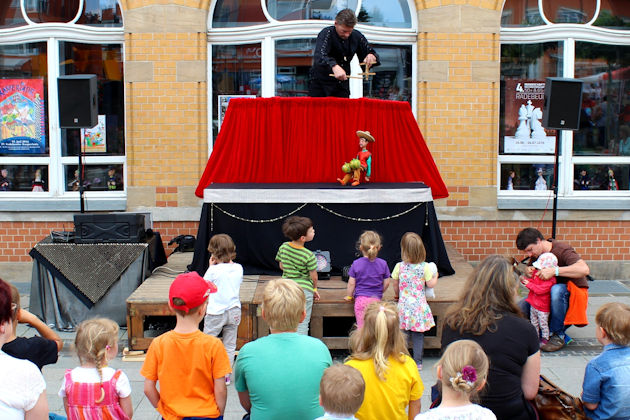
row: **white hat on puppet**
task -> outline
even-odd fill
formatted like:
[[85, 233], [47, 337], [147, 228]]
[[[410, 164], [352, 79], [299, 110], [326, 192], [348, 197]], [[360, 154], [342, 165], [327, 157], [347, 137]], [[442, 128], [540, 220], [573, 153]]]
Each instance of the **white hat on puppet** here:
[[375, 142], [375, 140], [373, 136], [371, 135], [369, 131], [364, 131], [358, 130], [360, 131], [356, 131], [356, 135], [361, 138], [363, 138], [369, 142]]

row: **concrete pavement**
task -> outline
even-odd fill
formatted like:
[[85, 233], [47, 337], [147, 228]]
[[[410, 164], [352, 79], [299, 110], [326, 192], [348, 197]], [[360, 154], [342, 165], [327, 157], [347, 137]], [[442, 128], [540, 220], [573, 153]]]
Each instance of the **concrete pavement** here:
[[[542, 353], [542, 373], [572, 395], [580, 395], [584, 371], [587, 362], [601, 352], [602, 348], [595, 338], [594, 330], [595, 326], [594, 319], [597, 309], [606, 302], [619, 301], [630, 304], [630, 283], [626, 280], [598, 280], [591, 283], [588, 312], [589, 326], [582, 328], [571, 327], [568, 331], [569, 335], [574, 338], [574, 342], [557, 353]], [[44, 367], [43, 372], [47, 385], [47, 393], [50, 410], [55, 413], [65, 415], [62, 401], [57, 395], [65, 369], [76, 367], [79, 363], [71, 348], [75, 333], [67, 332], [59, 332], [65, 343], [57, 364]], [[161, 419], [143, 393], [143, 378], [139, 373], [142, 362], [123, 362], [120, 357], [109, 363], [112, 367], [122, 369], [128, 376], [131, 382], [135, 419], [148, 420]], [[30, 288], [30, 263], [0, 263], [0, 278], [14, 283], [21, 292], [23, 307], [28, 308]], [[424, 369], [421, 375], [425, 388], [422, 400], [422, 411], [426, 411], [430, 403], [430, 387], [436, 380], [434, 366], [438, 359], [436, 352], [427, 352], [424, 359]], [[229, 386], [227, 407], [224, 419], [229, 420], [240, 420], [245, 412], [239, 405], [237, 394], [233, 386]], [[20, 324], [17, 335], [28, 336], [35, 334], [34, 329]], [[125, 329], [121, 329], [120, 338], [120, 347], [121, 351], [127, 344], [127, 334]], [[342, 361], [346, 354], [336, 351], [332, 356], [338, 361]]]

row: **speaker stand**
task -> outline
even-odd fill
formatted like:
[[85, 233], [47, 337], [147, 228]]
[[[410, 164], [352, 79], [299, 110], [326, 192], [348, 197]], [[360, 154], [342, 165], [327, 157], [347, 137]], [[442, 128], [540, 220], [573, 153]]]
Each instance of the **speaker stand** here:
[[72, 131], [75, 136], [76, 140], [78, 144], [78, 171], [79, 193], [80, 209], [80, 213], [85, 213], [84, 195], [84, 178], [83, 155], [84, 149], [83, 145], [83, 141], [81, 137], [81, 133], [80, 128], [69, 128], [68, 131]]
[[560, 134], [560, 130], [556, 128], [555, 133], [555, 154], [554, 165], [553, 188], [553, 192], [554, 196], [553, 200], [552, 219], [552, 237], [554, 240], [556, 236], [557, 218], [557, 211], [558, 189], [558, 182], [559, 176], [558, 172], [559, 164]]

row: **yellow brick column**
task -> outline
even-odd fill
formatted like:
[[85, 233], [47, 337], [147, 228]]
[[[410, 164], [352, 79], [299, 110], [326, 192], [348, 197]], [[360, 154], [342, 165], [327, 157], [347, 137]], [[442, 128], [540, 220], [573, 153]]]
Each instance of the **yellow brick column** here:
[[178, 207], [199, 205], [193, 193], [207, 160], [207, 56], [206, 25], [208, 14], [208, 1], [182, 0], [178, 1], [142, 0], [123, 0], [125, 39], [126, 132], [128, 171], [128, 208], [145, 207]]
[[500, 65], [500, 17], [503, 0], [416, 0], [419, 27], [418, 42], [418, 123], [450, 192], [450, 197], [439, 205], [463, 207], [470, 206], [496, 206], [496, 167], [498, 136]]

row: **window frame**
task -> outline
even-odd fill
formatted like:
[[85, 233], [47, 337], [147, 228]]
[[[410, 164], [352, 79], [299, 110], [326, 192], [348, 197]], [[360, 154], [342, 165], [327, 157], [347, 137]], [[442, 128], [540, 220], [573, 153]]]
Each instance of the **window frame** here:
[[[612, 29], [592, 25], [598, 14], [587, 24], [552, 23], [548, 21], [546, 25], [527, 27], [501, 27], [500, 44], [522, 44], [552, 42], [563, 43], [563, 74], [558, 77], [573, 78], [575, 66], [575, 42], [587, 42], [612, 45], [630, 46], [630, 30]], [[608, 191], [582, 191], [573, 189], [574, 166], [582, 164], [630, 164], [630, 156], [573, 156], [573, 131], [564, 130], [560, 131], [560, 146], [558, 188], [558, 209], [627, 209], [630, 205], [630, 190]], [[499, 209], [539, 209], [549, 207], [553, 196], [553, 190], [544, 191], [522, 190], [513, 191], [501, 190], [501, 165], [507, 163], [545, 163], [554, 162], [554, 155], [499, 155], [497, 143], [496, 183], [497, 193], [497, 204]], [[598, 1], [597, 11], [600, 10]], [[498, 142], [503, 141], [499, 136]]]
[[[268, 22], [258, 25], [212, 28], [212, 20], [217, 0], [213, 0], [209, 10], [207, 25], [207, 50], [208, 62], [207, 67], [208, 125], [208, 156], [212, 153], [213, 145], [213, 110], [217, 105], [213, 103], [212, 98], [213, 87], [212, 82], [212, 45], [239, 45], [259, 42], [261, 46], [261, 82], [260, 97], [275, 97], [275, 79], [276, 65], [275, 44], [277, 40], [315, 38], [323, 28], [334, 24], [333, 20], [309, 20], [279, 21], [271, 17], [266, 7], [266, 0], [261, 0], [261, 8]], [[378, 27], [358, 23], [355, 27], [373, 44], [387, 44], [395, 46], [403, 46], [410, 45], [412, 49], [412, 87], [417, 86], [417, 32], [418, 24], [417, 19], [412, 19], [412, 28], [400, 28]], [[351, 98], [362, 98], [362, 80], [350, 79]], [[415, 117], [417, 110], [417, 89], [412, 89], [411, 107]], [[352, 72], [357, 73], [361, 71], [356, 55], [351, 62]], [[412, 16], [417, 16], [415, 2], [411, 0], [406, 0]], [[361, 0], [357, 1], [357, 11], [361, 6]]]
[[[47, 42], [47, 76], [48, 80], [47, 93], [49, 100], [46, 106], [48, 114], [48, 134], [49, 152], [48, 156], [29, 157], [28, 155], [20, 156], [0, 156], [0, 165], [37, 165], [48, 166], [48, 191], [41, 193], [18, 191], [1, 192], [0, 211], [76, 211], [79, 207], [79, 193], [75, 191], [66, 191], [66, 182], [63, 168], [67, 165], [78, 165], [78, 156], [62, 156], [61, 135], [58, 102], [49, 98], [58, 98], [57, 79], [60, 75], [59, 68], [59, 42], [64, 42], [104, 45], [109, 44], [119, 44], [124, 67], [125, 59], [124, 27], [103, 27], [69, 23], [34, 23], [26, 18], [28, 24], [23, 26], [0, 29], [0, 45], [13, 45], [34, 42]], [[123, 189], [115, 191], [84, 191], [84, 197], [87, 210], [126, 210], [128, 178], [127, 153], [127, 119], [128, 113], [125, 106], [125, 126], [124, 130], [125, 144], [125, 151], [123, 155], [100, 156], [82, 156], [84, 165], [123, 165]], [[80, 0], [79, 13], [72, 22], [80, 17], [83, 10], [83, 0]], [[123, 83], [123, 94], [126, 99], [126, 87]]]

